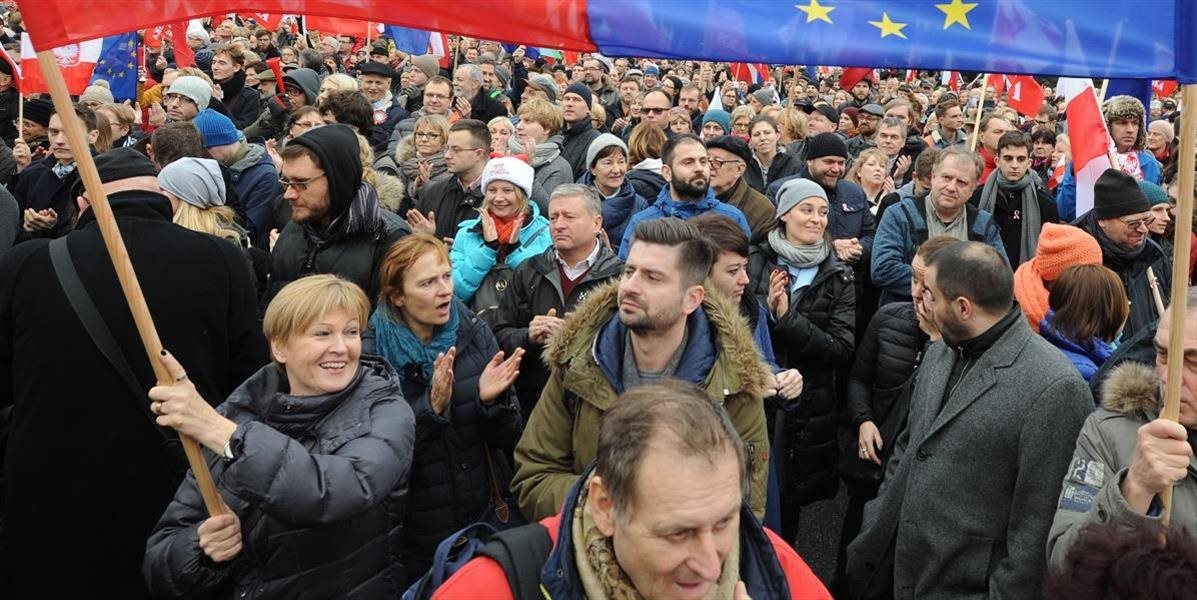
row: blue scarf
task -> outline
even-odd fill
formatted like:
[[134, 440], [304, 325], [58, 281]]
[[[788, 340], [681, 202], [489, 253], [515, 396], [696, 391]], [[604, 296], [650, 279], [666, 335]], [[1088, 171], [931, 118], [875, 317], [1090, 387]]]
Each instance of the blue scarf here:
[[456, 343], [459, 320], [458, 302], [453, 301], [450, 308], [450, 317], [446, 324], [436, 329], [430, 342], [426, 345], [415, 335], [399, 315], [385, 303], [380, 304], [370, 319], [370, 325], [375, 329], [377, 353], [389, 361], [401, 375], [406, 373], [410, 364], [420, 366], [426, 382], [431, 382], [434, 362], [438, 354], [446, 352]]

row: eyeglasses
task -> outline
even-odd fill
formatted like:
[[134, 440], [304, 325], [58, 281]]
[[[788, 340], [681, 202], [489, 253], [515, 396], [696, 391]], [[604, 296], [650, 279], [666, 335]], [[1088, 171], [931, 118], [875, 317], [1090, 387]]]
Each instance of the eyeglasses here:
[[298, 192], [302, 192], [306, 191], [309, 185], [316, 180], [326, 176], [326, 174], [322, 174], [305, 180], [292, 180], [280, 177], [278, 181], [282, 187], [283, 192], [286, 192], [288, 188], [293, 188]]
[[416, 132], [412, 135], [416, 138], [421, 139], [438, 139], [442, 136], [436, 132]]
[[1156, 219], [1153, 215], [1147, 217], [1129, 221], [1121, 218], [1118, 220], [1128, 227], [1128, 228], [1133, 230], [1141, 227], [1146, 228], [1153, 224]]
[[463, 148], [456, 146], [448, 146], [445, 151], [447, 153], [455, 153], [464, 152], [478, 150], [483, 148], [480, 147]]
[[710, 165], [715, 169], [720, 169], [726, 164], [735, 164], [737, 163], [744, 164], [744, 161], [736, 159], [726, 160], [713, 157], [710, 157], [709, 160]]
[[423, 96], [426, 100], [431, 99], [435, 99], [446, 100], [450, 98], [450, 96], [445, 94], [440, 94], [425, 92]]
[[642, 107], [642, 110], [650, 114], [660, 114], [668, 111], [671, 108], [647, 107]]

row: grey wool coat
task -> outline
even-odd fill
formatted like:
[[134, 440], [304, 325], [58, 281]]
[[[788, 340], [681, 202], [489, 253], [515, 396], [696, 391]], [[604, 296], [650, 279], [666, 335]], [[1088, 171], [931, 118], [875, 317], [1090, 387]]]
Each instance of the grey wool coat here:
[[961, 359], [958, 350], [938, 341], [928, 349], [913, 392], [908, 429], [898, 437], [879, 497], [866, 506], [861, 533], [849, 547], [847, 571], [855, 589], [875, 576], [887, 549], [894, 543], [894, 599], [1038, 598], [1045, 570], [1045, 545], [1062, 479], [1072, 454], [1074, 439], [1093, 406], [1087, 386], [1071, 363], [1055, 348], [1032, 332], [1021, 315], [965, 372], [950, 394], [944, 394], [954, 362]]

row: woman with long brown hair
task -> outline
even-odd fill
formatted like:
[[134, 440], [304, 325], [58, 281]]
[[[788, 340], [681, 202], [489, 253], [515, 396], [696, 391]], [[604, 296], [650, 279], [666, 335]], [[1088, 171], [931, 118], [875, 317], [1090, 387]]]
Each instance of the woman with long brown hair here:
[[1118, 275], [1102, 265], [1074, 265], [1065, 270], [1052, 286], [1049, 296], [1049, 310], [1039, 329], [1041, 335], [1064, 353], [1076, 367], [1088, 382], [1113, 352], [1113, 343], [1118, 337], [1126, 321], [1129, 310], [1129, 302], [1123, 285]]

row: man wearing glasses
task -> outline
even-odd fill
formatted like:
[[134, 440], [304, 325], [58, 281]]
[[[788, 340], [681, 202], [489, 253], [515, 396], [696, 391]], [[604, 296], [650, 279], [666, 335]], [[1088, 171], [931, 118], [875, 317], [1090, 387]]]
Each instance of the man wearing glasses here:
[[387, 145], [387, 154], [393, 155], [400, 141], [413, 133], [418, 119], [426, 115], [439, 115], [449, 118], [454, 99], [454, 90], [452, 82], [443, 76], [437, 75], [428, 80], [424, 86], [422, 94], [423, 100], [422, 107], [412, 113], [409, 117], [399, 121], [394, 127]]
[[748, 185], [743, 176], [752, 157], [752, 153], [745, 141], [734, 136], [724, 135], [708, 140], [706, 144], [710, 166], [710, 186], [718, 199], [740, 210], [747, 220], [751, 231], [751, 243], [755, 244], [764, 240], [775, 220], [775, 211], [772, 204], [765, 195]]
[[310, 274], [331, 273], [352, 281], [362, 288], [373, 302], [377, 298], [379, 287], [379, 266], [388, 248], [400, 238], [410, 232], [409, 226], [397, 215], [380, 207], [376, 190], [363, 180], [357, 134], [348, 125], [336, 124], [313, 129], [290, 141], [282, 151], [281, 185], [284, 199], [291, 207], [291, 220], [280, 234], [272, 251], [273, 263], [272, 279], [264, 301], [268, 303], [285, 284]]
[[1078, 219], [1076, 225], [1096, 238], [1102, 250], [1103, 264], [1117, 273], [1125, 285], [1130, 304], [1130, 311], [1122, 336], [1126, 340], [1161, 316], [1157, 313], [1151, 291], [1152, 283], [1147, 271], [1152, 270], [1164, 301], [1168, 300], [1171, 287], [1172, 262], [1170, 253], [1164, 251], [1149, 235], [1149, 227], [1154, 221], [1150, 203], [1134, 177], [1115, 169], [1107, 169], [1098, 179], [1094, 187], [1094, 207]]

